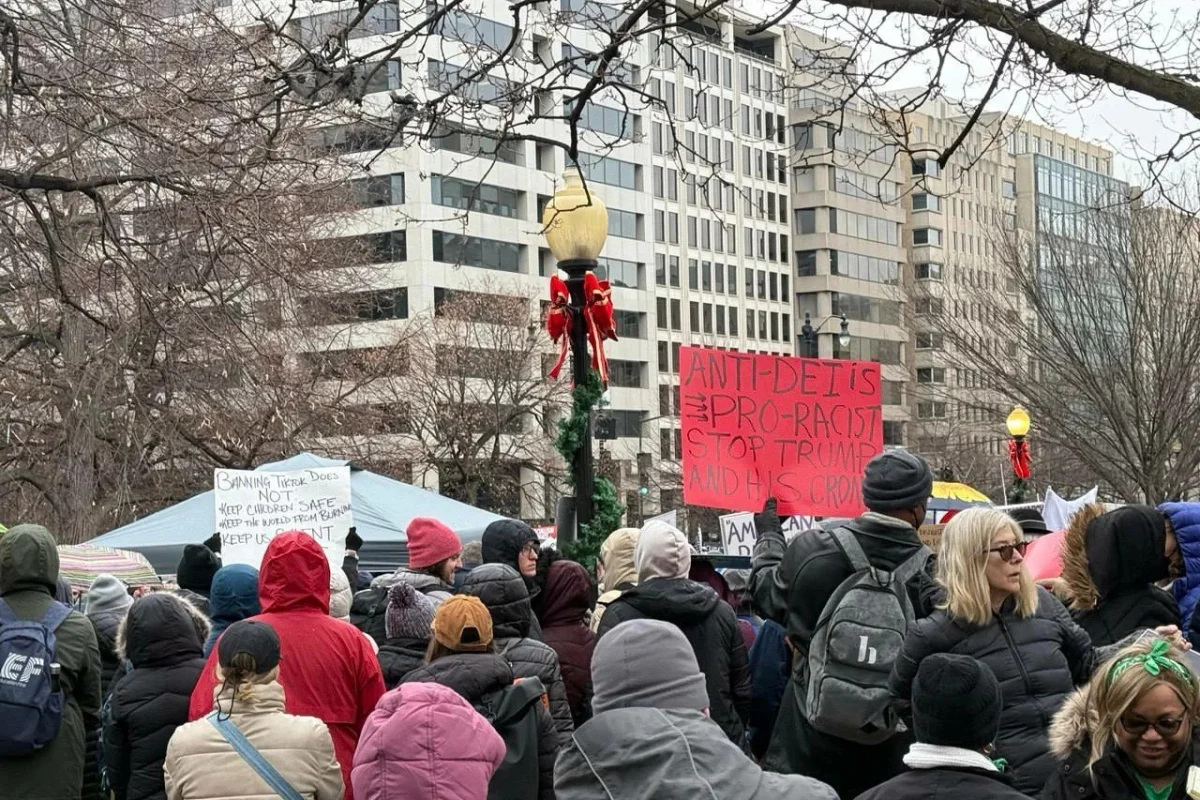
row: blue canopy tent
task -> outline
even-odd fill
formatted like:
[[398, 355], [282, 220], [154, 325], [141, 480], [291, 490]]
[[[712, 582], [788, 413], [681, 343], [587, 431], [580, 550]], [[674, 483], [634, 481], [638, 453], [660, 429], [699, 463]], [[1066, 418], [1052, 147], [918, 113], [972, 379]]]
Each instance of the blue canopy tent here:
[[[502, 517], [420, 488], [355, 467], [351, 464], [351, 505], [355, 527], [365, 543], [359, 554], [361, 568], [374, 572], [389, 570], [407, 562], [406, 528], [412, 517], [423, 516], [436, 518], [455, 530], [464, 542], [480, 539], [488, 524]], [[208, 491], [91, 540], [91, 544], [139, 552], [145, 555], [160, 574], [174, 574], [185, 545], [202, 542], [215, 531], [215, 493]], [[287, 471], [308, 468], [342, 466], [351, 462], [324, 458], [308, 453], [301, 453], [286, 460], [259, 466], [256, 471]]]

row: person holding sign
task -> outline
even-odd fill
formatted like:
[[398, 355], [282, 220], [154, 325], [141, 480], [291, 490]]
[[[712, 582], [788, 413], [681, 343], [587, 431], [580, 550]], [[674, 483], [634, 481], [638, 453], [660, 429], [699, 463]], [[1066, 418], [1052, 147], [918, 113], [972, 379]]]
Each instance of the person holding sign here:
[[[809, 775], [832, 785], [840, 797], [852, 798], [902, 772], [910, 737], [876, 730], [869, 736], [846, 731], [830, 732], [831, 725], [810, 720], [813, 706], [808, 679], [815, 665], [830, 674], [837, 666], [830, 650], [813, 648], [814, 639], [829, 626], [818, 625], [838, 607], [834, 596], [843, 597], [855, 577], [874, 570], [895, 571], [907, 563], [911, 575], [897, 594], [891, 585], [876, 593], [880, 601], [889, 601], [887, 609], [899, 613], [905, 603], [916, 618], [932, 613], [936, 586], [924, 565], [931, 555], [918, 536], [932, 489], [933, 475], [923, 458], [903, 450], [890, 450], [878, 455], [867, 464], [862, 481], [862, 499], [869, 512], [851, 520], [831, 520], [786, 542], [773, 498], [755, 519], [758, 536], [753, 555], [750, 590], [761, 613], [785, 627], [795, 658], [763, 766], [773, 771]], [[891, 706], [886, 683], [904, 631], [889, 631], [887, 647], [871, 638], [884, 632], [873, 628], [846, 646], [870, 665], [869, 678], [856, 690], [873, 703], [853, 709], [864, 716], [886, 718]], [[843, 720], [852, 725], [850, 709], [843, 709]]]
[[[329, 559], [319, 543], [308, 533], [290, 530], [273, 538], [266, 550], [260, 570], [259, 593], [263, 612], [252, 620], [267, 623], [278, 633], [281, 647], [278, 682], [282, 686], [286, 713], [317, 718], [328, 724], [346, 787], [346, 800], [353, 800], [349, 776], [361, 728], [385, 690], [379, 662], [363, 636], [351, 626], [329, 616], [331, 572]], [[190, 720], [201, 719], [213, 709], [214, 691], [218, 684], [216, 668], [221, 641], [210, 655], [191, 698]]]

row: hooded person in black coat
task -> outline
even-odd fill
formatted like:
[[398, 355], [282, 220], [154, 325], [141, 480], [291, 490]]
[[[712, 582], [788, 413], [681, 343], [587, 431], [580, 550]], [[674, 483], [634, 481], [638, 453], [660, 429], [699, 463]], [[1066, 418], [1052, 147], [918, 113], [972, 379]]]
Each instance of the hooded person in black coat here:
[[131, 662], [133, 670], [119, 679], [114, 687], [104, 726], [104, 768], [106, 780], [117, 800], [166, 800], [163, 764], [170, 739], [177, 727], [188, 722], [190, 697], [204, 666], [203, 645], [210, 631], [210, 622], [195, 606], [175, 594], [163, 592], [144, 596], [132, 605], [119, 631], [117, 645], [120, 655]]
[[1070, 609], [1075, 620], [1089, 635], [1094, 646], [1111, 645], [1142, 629], [1181, 624], [1178, 606], [1173, 594], [1153, 584], [1169, 577], [1169, 560], [1166, 554], [1166, 517], [1150, 506], [1129, 505], [1106, 513], [1102, 505], [1092, 504], [1077, 512], [1066, 532], [1062, 550], [1062, 577], [1071, 594]]
[[548, 645], [529, 636], [529, 620], [533, 617], [524, 580], [513, 569], [501, 564], [489, 563], [476, 568], [465, 577], [459, 593], [476, 597], [487, 607], [493, 622], [495, 651], [512, 665], [514, 677], [538, 677], [546, 690], [555, 727], [564, 742], [575, 728], [557, 653]]
[[690, 548], [684, 533], [666, 523], [650, 522], [641, 530], [635, 550], [639, 583], [612, 602], [604, 613], [597, 635], [598, 642], [610, 630], [628, 620], [643, 618], [655, 619], [673, 624], [681, 630], [691, 644], [705, 680], [710, 702], [710, 716], [732, 741], [741, 746], [750, 709], [751, 683], [747, 653], [734, 610], [717, 596], [712, 587], [688, 579], [691, 561]]
[[1001, 689], [996, 677], [986, 665], [968, 656], [949, 654], [937, 654], [923, 660], [913, 684], [912, 713], [916, 741], [903, 759], [909, 770], [860, 795], [858, 800], [1021, 800], [1027, 796], [1012, 787], [1011, 783], [988, 754], [999, 732], [1002, 707]]
[[[542, 590], [536, 576], [540, 553], [540, 540], [530, 526], [518, 520], [502, 519], [488, 524], [481, 540], [482, 564], [504, 564], [516, 570], [524, 580], [531, 604]], [[530, 637], [542, 641], [540, 622], [531, 612]]]

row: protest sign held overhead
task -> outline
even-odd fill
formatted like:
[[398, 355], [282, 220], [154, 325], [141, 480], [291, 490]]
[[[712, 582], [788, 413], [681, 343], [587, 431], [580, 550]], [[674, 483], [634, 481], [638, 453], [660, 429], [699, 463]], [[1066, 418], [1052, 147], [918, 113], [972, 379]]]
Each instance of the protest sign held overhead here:
[[227, 564], [242, 563], [258, 568], [269, 543], [279, 533], [296, 530], [308, 533], [321, 545], [334, 569], [340, 569], [345, 552], [345, 539], [352, 524], [350, 473], [348, 465], [277, 472], [218, 469], [213, 472], [217, 530], [221, 535], [223, 563]]
[[753, 513], [747, 512], [738, 513], [720, 516], [718, 521], [725, 554], [730, 555], [751, 557], [757, 540], [757, 532]]
[[681, 351], [682, 442], [685, 503], [758, 512], [768, 497], [777, 497], [779, 515], [854, 517], [862, 511], [861, 476], [868, 461], [882, 450], [881, 373], [878, 363], [748, 354], [685, 346]]

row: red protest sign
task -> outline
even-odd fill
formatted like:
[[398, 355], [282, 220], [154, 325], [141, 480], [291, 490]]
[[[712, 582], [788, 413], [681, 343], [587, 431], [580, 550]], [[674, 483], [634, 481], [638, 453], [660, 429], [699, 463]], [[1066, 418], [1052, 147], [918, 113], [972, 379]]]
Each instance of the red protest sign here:
[[881, 376], [879, 363], [748, 354], [686, 346], [680, 350], [684, 500], [689, 504], [757, 512], [771, 495], [779, 500], [779, 515], [854, 516], [862, 512], [861, 477], [867, 462], [882, 450]]

